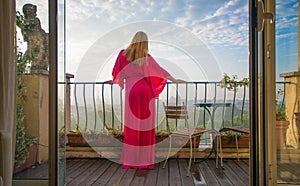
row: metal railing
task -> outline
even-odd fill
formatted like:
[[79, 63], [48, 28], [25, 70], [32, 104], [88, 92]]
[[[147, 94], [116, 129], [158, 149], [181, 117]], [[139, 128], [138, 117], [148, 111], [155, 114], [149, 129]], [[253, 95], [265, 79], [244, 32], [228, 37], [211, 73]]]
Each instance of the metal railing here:
[[[234, 90], [229, 90], [219, 82], [189, 82], [179, 84], [168, 82], [164, 90], [156, 101], [156, 124], [157, 130], [164, 130], [164, 113], [162, 103], [179, 105], [183, 102], [187, 105], [189, 114], [189, 122], [192, 122], [196, 126], [204, 126], [209, 128], [211, 122], [208, 113], [201, 108], [197, 108], [194, 104], [199, 102], [206, 103], [231, 103], [231, 107], [222, 107], [215, 110], [214, 117], [214, 122], [218, 129], [224, 126], [239, 125], [249, 125], [248, 114], [249, 116], [249, 110], [248, 87], [245, 85]], [[71, 86], [72, 94], [70, 95], [72, 99], [71, 118], [71, 129], [94, 131], [101, 131], [107, 128], [113, 128], [123, 130], [124, 118], [124, 91], [121, 91], [117, 84], [106, 84], [103, 82], [70, 82], [66, 85]], [[176, 122], [175, 127], [180, 127], [181, 123]]]
[[[188, 108], [189, 116], [189, 122], [191, 122], [196, 126], [202, 126], [210, 127], [211, 122], [208, 113], [202, 109], [195, 107], [194, 103], [230, 103], [231, 107], [223, 107], [216, 109], [214, 116], [217, 129], [226, 126], [240, 125], [249, 126], [249, 93], [248, 86], [244, 85], [233, 90], [228, 89], [220, 82], [190, 82], [179, 84], [168, 82], [164, 90], [156, 101], [156, 124], [157, 130], [163, 130], [165, 125], [164, 114], [162, 103], [179, 105], [185, 102]], [[108, 128], [113, 128], [123, 130], [124, 118], [124, 91], [121, 91], [117, 84], [106, 84], [103, 82], [67, 82], [67, 89], [71, 90], [70, 96], [71, 100], [71, 109], [66, 109], [71, 112], [65, 114], [70, 115], [70, 124], [66, 124], [70, 130], [79, 130], [102, 131]], [[277, 97], [277, 106], [282, 107], [285, 103], [286, 94], [285, 90], [287, 85], [294, 84], [289, 82], [276, 82], [276, 91], [281, 90]], [[175, 127], [180, 127], [180, 123], [176, 122]]]

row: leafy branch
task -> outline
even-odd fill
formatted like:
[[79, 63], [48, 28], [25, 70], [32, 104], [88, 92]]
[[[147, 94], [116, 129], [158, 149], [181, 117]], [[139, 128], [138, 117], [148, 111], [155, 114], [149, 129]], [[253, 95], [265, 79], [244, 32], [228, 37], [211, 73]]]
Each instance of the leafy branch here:
[[221, 88], [227, 88], [229, 90], [235, 90], [239, 87], [248, 86], [249, 84], [249, 79], [247, 78], [243, 78], [242, 80], [238, 81], [238, 76], [236, 75], [232, 75], [231, 78], [228, 74], [224, 73], [224, 75], [220, 82], [221, 84], [220, 83]]

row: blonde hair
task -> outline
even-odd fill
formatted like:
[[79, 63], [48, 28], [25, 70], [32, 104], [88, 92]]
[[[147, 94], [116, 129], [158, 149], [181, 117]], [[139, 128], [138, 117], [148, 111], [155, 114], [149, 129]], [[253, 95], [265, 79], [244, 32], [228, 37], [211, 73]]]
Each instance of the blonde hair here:
[[132, 39], [132, 40], [130, 44], [125, 50], [123, 54], [127, 59], [127, 60], [131, 62], [135, 65], [141, 66], [145, 61], [147, 65], [148, 46], [148, 38], [145, 32], [140, 31], [136, 33]]

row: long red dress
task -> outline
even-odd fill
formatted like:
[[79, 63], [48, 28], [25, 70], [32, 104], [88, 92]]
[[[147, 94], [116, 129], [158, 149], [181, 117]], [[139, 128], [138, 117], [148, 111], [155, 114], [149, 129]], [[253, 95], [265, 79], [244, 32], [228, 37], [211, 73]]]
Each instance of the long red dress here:
[[155, 124], [156, 119], [155, 100], [162, 91], [167, 81], [166, 77], [170, 75], [167, 71], [160, 67], [154, 59], [149, 54], [147, 58], [148, 63], [144, 62], [142, 66], [135, 66], [133, 63], [129, 62], [125, 56], [123, 56], [123, 50], [121, 50], [118, 56], [112, 73], [114, 82], [119, 84], [122, 90], [124, 87], [124, 79], [125, 81], [125, 105], [124, 128], [124, 142], [120, 161], [123, 165], [123, 168], [137, 168], [154, 169], [156, 135]]

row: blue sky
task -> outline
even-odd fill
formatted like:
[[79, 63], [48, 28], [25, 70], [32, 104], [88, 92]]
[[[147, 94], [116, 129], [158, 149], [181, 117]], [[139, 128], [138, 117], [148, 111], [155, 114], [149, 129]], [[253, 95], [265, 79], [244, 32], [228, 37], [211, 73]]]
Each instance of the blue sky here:
[[287, 1], [281, 0], [276, 2], [276, 12], [277, 10], [276, 19], [276, 67], [277, 79], [280, 73], [285, 72], [297, 71], [298, 67], [298, 0], [291, 0]]
[[[171, 71], [174, 76], [194, 80], [205, 80], [212, 81], [221, 79], [223, 73], [239, 75], [239, 78], [248, 77], [248, 24], [248, 0], [183, 0], [179, 1], [173, 0], [159, 1], [147, 0], [143, 1], [133, 0], [66, 0], [67, 8], [67, 20], [66, 69], [67, 73], [77, 74], [84, 70], [83, 66], [94, 70], [98, 64], [102, 64], [96, 75], [98, 80], [110, 78], [110, 72], [118, 50], [128, 45], [136, 30], [145, 28], [150, 40], [150, 52], [161, 65]], [[293, 71], [297, 70], [298, 50], [297, 42], [298, 18], [298, 0], [277, 0], [276, 5], [276, 56], [278, 63], [277, 73]], [[38, 6], [38, 15], [42, 22], [43, 29], [48, 30], [47, 7], [47, 1], [30, 1]], [[105, 51], [111, 55], [100, 56], [103, 50], [99, 50], [92, 61], [93, 54], [86, 58], [92, 48], [105, 47]], [[123, 31], [122, 38], [110, 34], [119, 31]], [[194, 44], [195, 51], [191, 52], [192, 45], [184, 49], [187, 42]], [[17, 9], [28, 1], [18, 0]], [[89, 80], [90, 71], [86, 71], [87, 77], [79, 80]], [[197, 61], [197, 55], [203, 56], [204, 61]], [[174, 39], [164, 41], [167, 36]], [[147, 28], [154, 24], [156, 28]], [[85, 65], [87, 58], [91, 62]], [[159, 43], [159, 38], [165, 42]], [[100, 43], [104, 40], [109, 43]], [[195, 61], [200, 65], [194, 65]]]

